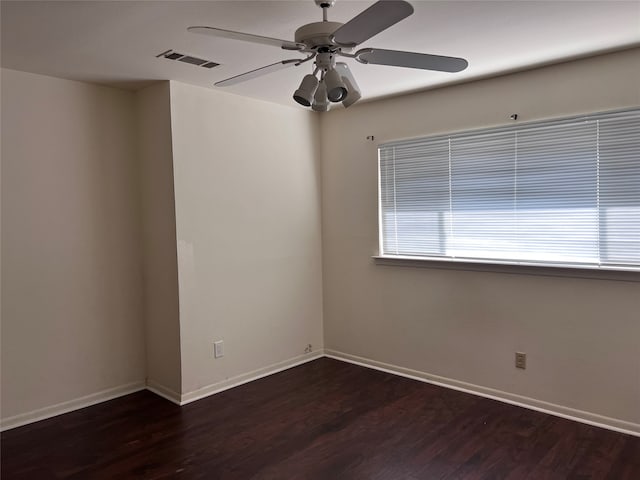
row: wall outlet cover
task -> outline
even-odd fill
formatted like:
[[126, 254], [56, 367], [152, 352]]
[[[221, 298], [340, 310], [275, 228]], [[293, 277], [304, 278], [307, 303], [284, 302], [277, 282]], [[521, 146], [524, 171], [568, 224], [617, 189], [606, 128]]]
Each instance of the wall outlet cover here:
[[526, 369], [526, 353], [522, 352], [516, 352], [515, 355], [515, 364], [516, 368], [522, 369]]
[[214, 342], [214, 358], [219, 358], [224, 356], [224, 344], [222, 340]]

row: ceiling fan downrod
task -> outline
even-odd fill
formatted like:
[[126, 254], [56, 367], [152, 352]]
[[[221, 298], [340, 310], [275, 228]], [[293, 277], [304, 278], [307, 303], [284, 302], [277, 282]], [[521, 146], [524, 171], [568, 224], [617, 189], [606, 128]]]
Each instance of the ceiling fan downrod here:
[[335, 3], [336, 0], [315, 0], [316, 5], [320, 7], [322, 9], [323, 13], [323, 20], [324, 22], [328, 21], [327, 15], [328, 13], [328, 8], [332, 7]]

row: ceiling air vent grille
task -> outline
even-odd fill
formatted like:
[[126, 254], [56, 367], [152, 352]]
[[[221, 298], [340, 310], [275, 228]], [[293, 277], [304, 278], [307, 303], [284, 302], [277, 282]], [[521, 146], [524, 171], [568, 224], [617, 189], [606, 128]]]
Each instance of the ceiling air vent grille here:
[[158, 58], [162, 57], [171, 60], [175, 60], [186, 63], [210, 69], [215, 67], [219, 65], [218, 63], [208, 60], [176, 52], [170, 49], [170, 50], [165, 51], [156, 56]]

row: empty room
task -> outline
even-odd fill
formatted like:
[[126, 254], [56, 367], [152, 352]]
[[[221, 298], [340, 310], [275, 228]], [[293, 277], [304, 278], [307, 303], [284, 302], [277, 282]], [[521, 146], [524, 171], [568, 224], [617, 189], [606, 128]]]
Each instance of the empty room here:
[[1, 0], [1, 316], [0, 475], [3, 480], [93, 479], [470, 480], [640, 479], [640, 1], [440, 1], [410, 0], [60, 1]]

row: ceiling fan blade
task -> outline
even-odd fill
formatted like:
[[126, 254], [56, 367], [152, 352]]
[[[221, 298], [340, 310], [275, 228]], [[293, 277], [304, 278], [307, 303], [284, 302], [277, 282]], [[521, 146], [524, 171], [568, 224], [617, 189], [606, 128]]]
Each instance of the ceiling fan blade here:
[[243, 73], [215, 83], [214, 86], [221, 87], [230, 86], [270, 73], [295, 65], [305, 59], [288, 59], [290, 60], [285, 60]]
[[239, 32], [204, 26], [190, 26], [187, 30], [192, 33], [201, 34], [219, 38], [224, 38], [274, 46], [287, 50], [302, 50], [306, 48], [304, 44], [268, 37], [261, 36]]
[[365, 64], [374, 64], [412, 68], [447, 72], [458, 72], [464, 70], [468, 65], [468, 61], [462, 58], [401, 51], [378, 49], [371, 48], [358, 51], [355, 55], [358, 61]]
[[356, 46], [395, 24], [401, 20], [411, 15], [414, 11], [413, 7], [408, 2], [401, 0], [380, 0], [340, 27], [333, 33], [333, 41], [342, 46], [351, 47]]

